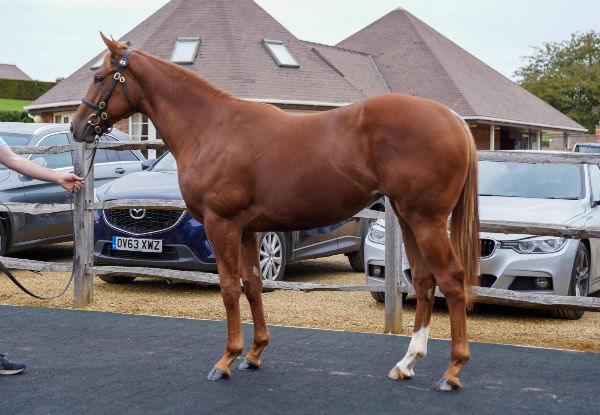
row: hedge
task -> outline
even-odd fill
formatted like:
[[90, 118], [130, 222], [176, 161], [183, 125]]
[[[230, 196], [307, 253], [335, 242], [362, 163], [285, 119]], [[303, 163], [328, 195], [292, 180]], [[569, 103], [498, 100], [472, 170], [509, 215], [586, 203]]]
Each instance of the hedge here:
[[0, 110], [0, 121], [17, 122], [34, 122], [34, 120], [29, 117], [26, 111], [18, 111]]
[[0, 98], [18, 99], [27, 100], [35, 100], [57, 84], [55, 82], [49, 82], [11, 79], [0, 78]]

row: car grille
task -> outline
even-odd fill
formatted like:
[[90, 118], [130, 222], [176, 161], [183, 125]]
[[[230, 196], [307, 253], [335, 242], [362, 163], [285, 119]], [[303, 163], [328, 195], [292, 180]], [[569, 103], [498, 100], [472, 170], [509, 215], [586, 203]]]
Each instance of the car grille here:
[[112, 243], [105, 243], [102, 249], [102, 255], [108, 257], [123, 259], [145, 260], [158, 261], [173, 260], [171, 261], [179, 260], [179, 255], [175, 247], [168, 246], [163, 246], [163, 251], [159, 253], [157, 252], [144, 252], [130, 251], [112, 250]]
[[481, 258], [485, 258], [490, 256], [493, 254], [495, 247], [496, 242], [494, 240], [488, 239], [481, 239]]
[[185, 212], [181, 210], [149, 209], [108, 209], [103, 211], [106, 222], [114, 228], [133, 234], [140, 235], [165, 230], [171, 228], [178, 222]]

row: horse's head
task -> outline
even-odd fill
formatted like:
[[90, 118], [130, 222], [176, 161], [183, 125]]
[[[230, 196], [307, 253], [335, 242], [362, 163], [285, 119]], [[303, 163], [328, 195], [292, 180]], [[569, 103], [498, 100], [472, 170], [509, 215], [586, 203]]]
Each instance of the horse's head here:
[[112, 124], [136, 112], [137, 94], [139, 89], [135, 80], [128, 68], [129, 64], [128, 58], [131, 51], [126, 45], [107, 38], [100, 32], [102, 38], [109, 50], [105, 57], [101, 66], [96, 72], [85, 97], [76, 112], [71, 125], [71, 129], [74, 139], [79, 142], [93, 142], [96, 136], [101, 136], [112, 128]]

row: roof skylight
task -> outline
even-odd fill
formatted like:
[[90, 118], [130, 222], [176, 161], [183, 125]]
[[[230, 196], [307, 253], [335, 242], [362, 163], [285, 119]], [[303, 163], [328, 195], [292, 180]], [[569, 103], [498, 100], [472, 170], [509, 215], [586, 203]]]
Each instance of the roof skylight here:
[[278, 66], [283, 67], [299, 68], [299, 65], [295, 59], [283, 43], [284, 42], [273, 40], [268, 40], [264, 39], [263, 44], [272, 57], [278, 65]]
[[94, 71], [98, 69], [102, 66], [104, 59], [105, 55], [103, 54], [97, 61], [90, 66], [90, 69]]
[[178, 37], [176, 41], [175, 45], [171, 59], [171, 62], [183, 64], [190, 64], [194, 62], [196, 56], [200, 41], [200, 37]]

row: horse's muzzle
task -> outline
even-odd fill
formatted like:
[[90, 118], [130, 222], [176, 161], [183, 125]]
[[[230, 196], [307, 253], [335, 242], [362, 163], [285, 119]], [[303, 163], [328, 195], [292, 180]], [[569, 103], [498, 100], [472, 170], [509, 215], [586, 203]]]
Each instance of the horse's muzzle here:
[[72, 134], [75, 141], [78, 142], [84, 142], [90, 143], [94, 142], [96, 133], [95, 133], [94, 129], [90, 127], [89, 123], [77, 123], [76, 121], [72, 121], [70, 126], [70, 130]]

